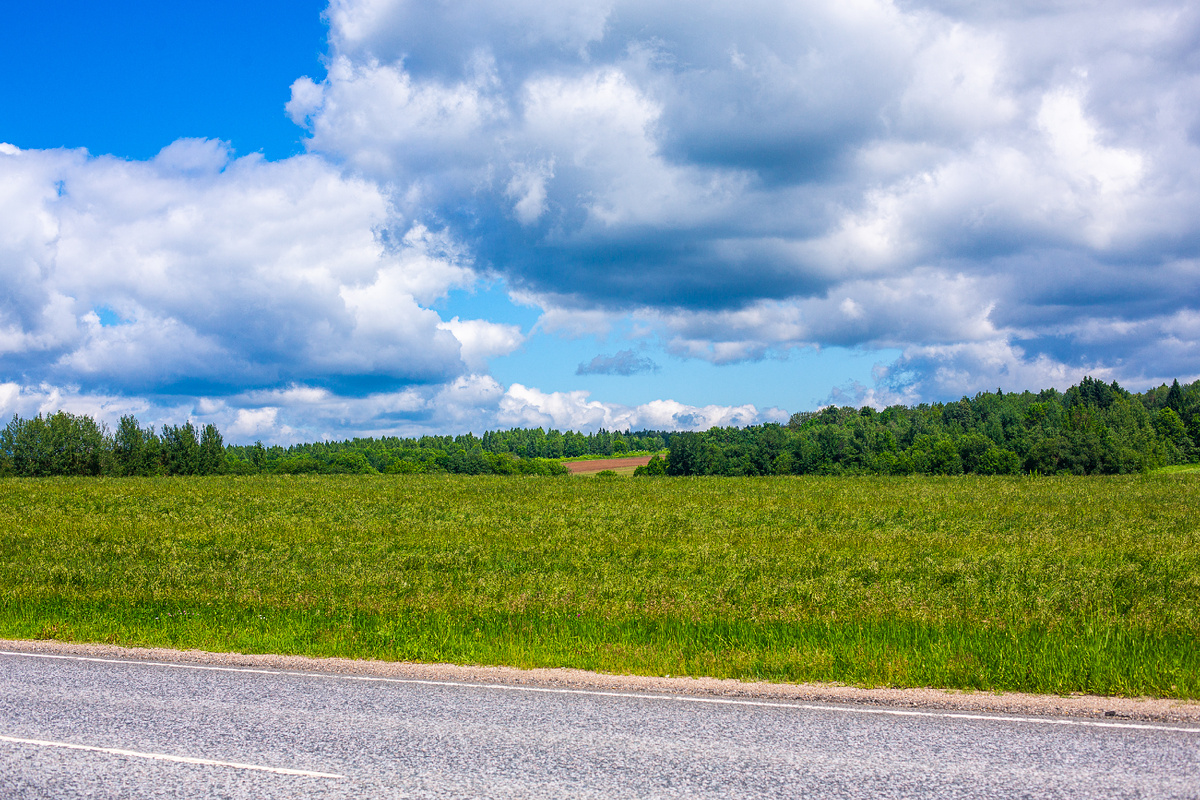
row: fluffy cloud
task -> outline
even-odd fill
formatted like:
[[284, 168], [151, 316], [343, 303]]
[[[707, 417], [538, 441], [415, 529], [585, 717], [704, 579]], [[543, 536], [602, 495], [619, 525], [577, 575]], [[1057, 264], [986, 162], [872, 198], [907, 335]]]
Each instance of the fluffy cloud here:
[[496, 419], [503, 426], [538, 427], [593, 431], [600, 428], [612, 430], [669, 429], [703, 430], [716, 426], [743, 426], [772, 421], [786, 421], [788, 414], [777, 407], [760, 411], [754, 405], [694, 407], [669, 400], [659, 400], [632, 407], [589, 400], [589, 392], [581, 391], [547, 393], [514, 383], [500, 399]]
[[155, 417], [155, 421], [185, 419], [192, 410], [190, 402], [186, 407], [156, 407], [146, 398], [133, 398], [117, 394], [93, 393], [81, 393], [77, 387], [58, 387], [47, 384], [25, 385], [10, 381], [0, 383], [0, 416], [6, 420], [15, 415], [30, 417], [40, 414], [52, 414], [60, 410], [75, 414], [85, 414], [102, 422], [113, 424], [123, 415], [131, 414], [143, 418]]
[[441, 323], [438, 327], [452, 333], [460, 343], [463, 361], [474, 370], [483, 370], [489, 358], [509, 354], [521, 345], [525, 339], [519, 327], [515, 325], [493, 323], [486, 320], [461, 320], [456, 316], [447, 322]]
[[[331, 69], [324, 83], [297, 82], [291, 113], [310, 127], [310, 150], [345, 162], [388, 187], [416, 220], [442, 221], [469, 243], [477, 260], [546, 310], [541, 330], [600, 329], [633, 313], [673, 354], [725, 363], [811, 346], [897, 347], [921, 354], [896, 365], [897, 372], [925, 370], [920, 391], [947, 391], [964, 383], [934, 377], [966, 370], [960, 352], [1006, 352], [1010, 370], [1045, 377], [1108, 370], [1132, 380], [1197, 371], [1192, 340], [1177, 338], [1200, 300], [1179, 282], [1192, 276], [1200, 182], [1200, 82], [1192, 53], [1200, 12], [1183, 2], [1019, 4], [810, 0], [794, 3], [594, 2], [429, 4], [403, 0], [335, 0], [330, 6]], [[1119, 337], [1087, 333], [1122, 328], [1155, 337], [1170, 354], [1147, 366]]]
[[29, 381], [159, 393], [204, 391], [219, 394], [308, 380], [354, 393], [410, 383], [442, 382], [466, 371], [463, 350], [473, 362], [481, 351], [472, 328], [462, 342], [427, 305], [452, 288], [475, 280], [469, 261], [445, 238], [418, 224], [402, 228], [385, 197], [373, 183], [345, 176], [318, 158], [307, 156], [270, 164], [255, 156], [234, 159], [220, 142], [182, 140], [147, 162], [131, 162], [70, 151], [0, 152], [0, 260], [0, 358], [7, 373]]

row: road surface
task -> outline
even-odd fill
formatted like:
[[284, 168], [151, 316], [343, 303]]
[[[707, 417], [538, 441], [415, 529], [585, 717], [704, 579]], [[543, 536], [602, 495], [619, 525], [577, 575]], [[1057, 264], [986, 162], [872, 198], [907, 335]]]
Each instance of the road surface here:
[[468, 684], [7, 652], [0, 654], [0, 798], [222, 797], [751, 798], [1200, 798], [1200, 727], [1182, 724], [1021, 717], [662, 695]]

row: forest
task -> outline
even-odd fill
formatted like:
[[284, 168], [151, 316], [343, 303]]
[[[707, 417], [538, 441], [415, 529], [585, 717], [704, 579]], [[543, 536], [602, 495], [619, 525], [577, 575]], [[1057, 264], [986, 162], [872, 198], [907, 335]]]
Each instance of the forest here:
[[482, 436], [373, 437], [285, 446], [225, 445], [220, 431], [213, 424], [143, 427], [134, 416], [123, 416], [114, 431], [88, 416], [61, 411], [25, 419], [15, 415], [0, 433], [0, 476], [102, 475], [106, 476], [417, 473], [566, 475], [559, 458], [668, 451], [637, 471], [639, 475], [695, 475], [1036, 474], [1123, 474], [1200, 461], [1200, 380], [1183, 386], [1177, 381], [1137, 394], [1090, 377], [1065, 391], [983, 392], [954, 402], [873, 408], [834, 407], [794, 414], [787, 423], [691, 432], [657, 431], [583, 433], [535, 428], [485, 432]]
[[1118, 386], [1087, 377], [1064, 393], [1049, 389], [1036, 393], [982, 393], [950, 403], [893, 406], [877, 412], [874, 408], [827, 407], [819, 411], [794, 414], [786, 425], [768, 425], [669, 435], [670, 454], [644, 470], [672, 475], [858, 474], [1044, 474], [1126, 474], [1196, 461], [1200, 453], [1200, 380], [1182, 387], [1177, 381], [1136, 395]]

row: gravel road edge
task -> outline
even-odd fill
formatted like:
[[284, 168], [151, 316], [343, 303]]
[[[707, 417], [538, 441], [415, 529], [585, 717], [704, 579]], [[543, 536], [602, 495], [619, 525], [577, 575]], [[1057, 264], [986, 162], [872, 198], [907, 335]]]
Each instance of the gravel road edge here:
[[559, 668], [523, 669], [505, 667], [375, 661], [265, 654], [218, 653], [194, 650], [181, 651], [163, 648], [140, 648], [46, 640], [0, 640], [1, 651], [235, 667], [454, 682], [608, 691], [636, 692], [815, 703], [874, 705], [898, 708], [1040, 716], [1099, 718], [1200, 724], [1200, 702], [1152, 698], [1127, 698], [1086, 695], [1042, 695], [929, 689], [863, 688], [833, 684], [789, 684], [739, 681], [728, 679], [618, 675]]

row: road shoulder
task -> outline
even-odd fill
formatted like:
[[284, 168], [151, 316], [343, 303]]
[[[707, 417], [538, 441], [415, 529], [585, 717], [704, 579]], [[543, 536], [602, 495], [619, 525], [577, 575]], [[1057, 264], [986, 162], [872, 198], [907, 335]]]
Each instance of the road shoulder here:
[[502, 667], [375, 661], [262, 654], [219, 653], [39, 640], [0, 640], [0, 651], [290, 671], [308, 671], [345, 675], [482, 684], [496, 684], [596, 691], [638, 692], [793, 702], [867, 705], [963, 712], [1191, 723], [1200, 725], [1200, 702], [1149, 698], [1126, 698], [1079, 695], [1062, 696], [923, 689], [863, 688], [833, 684], [787, 684], [706, 678], [656, 677], [605, 674], [573, 669], [521, 669]]

